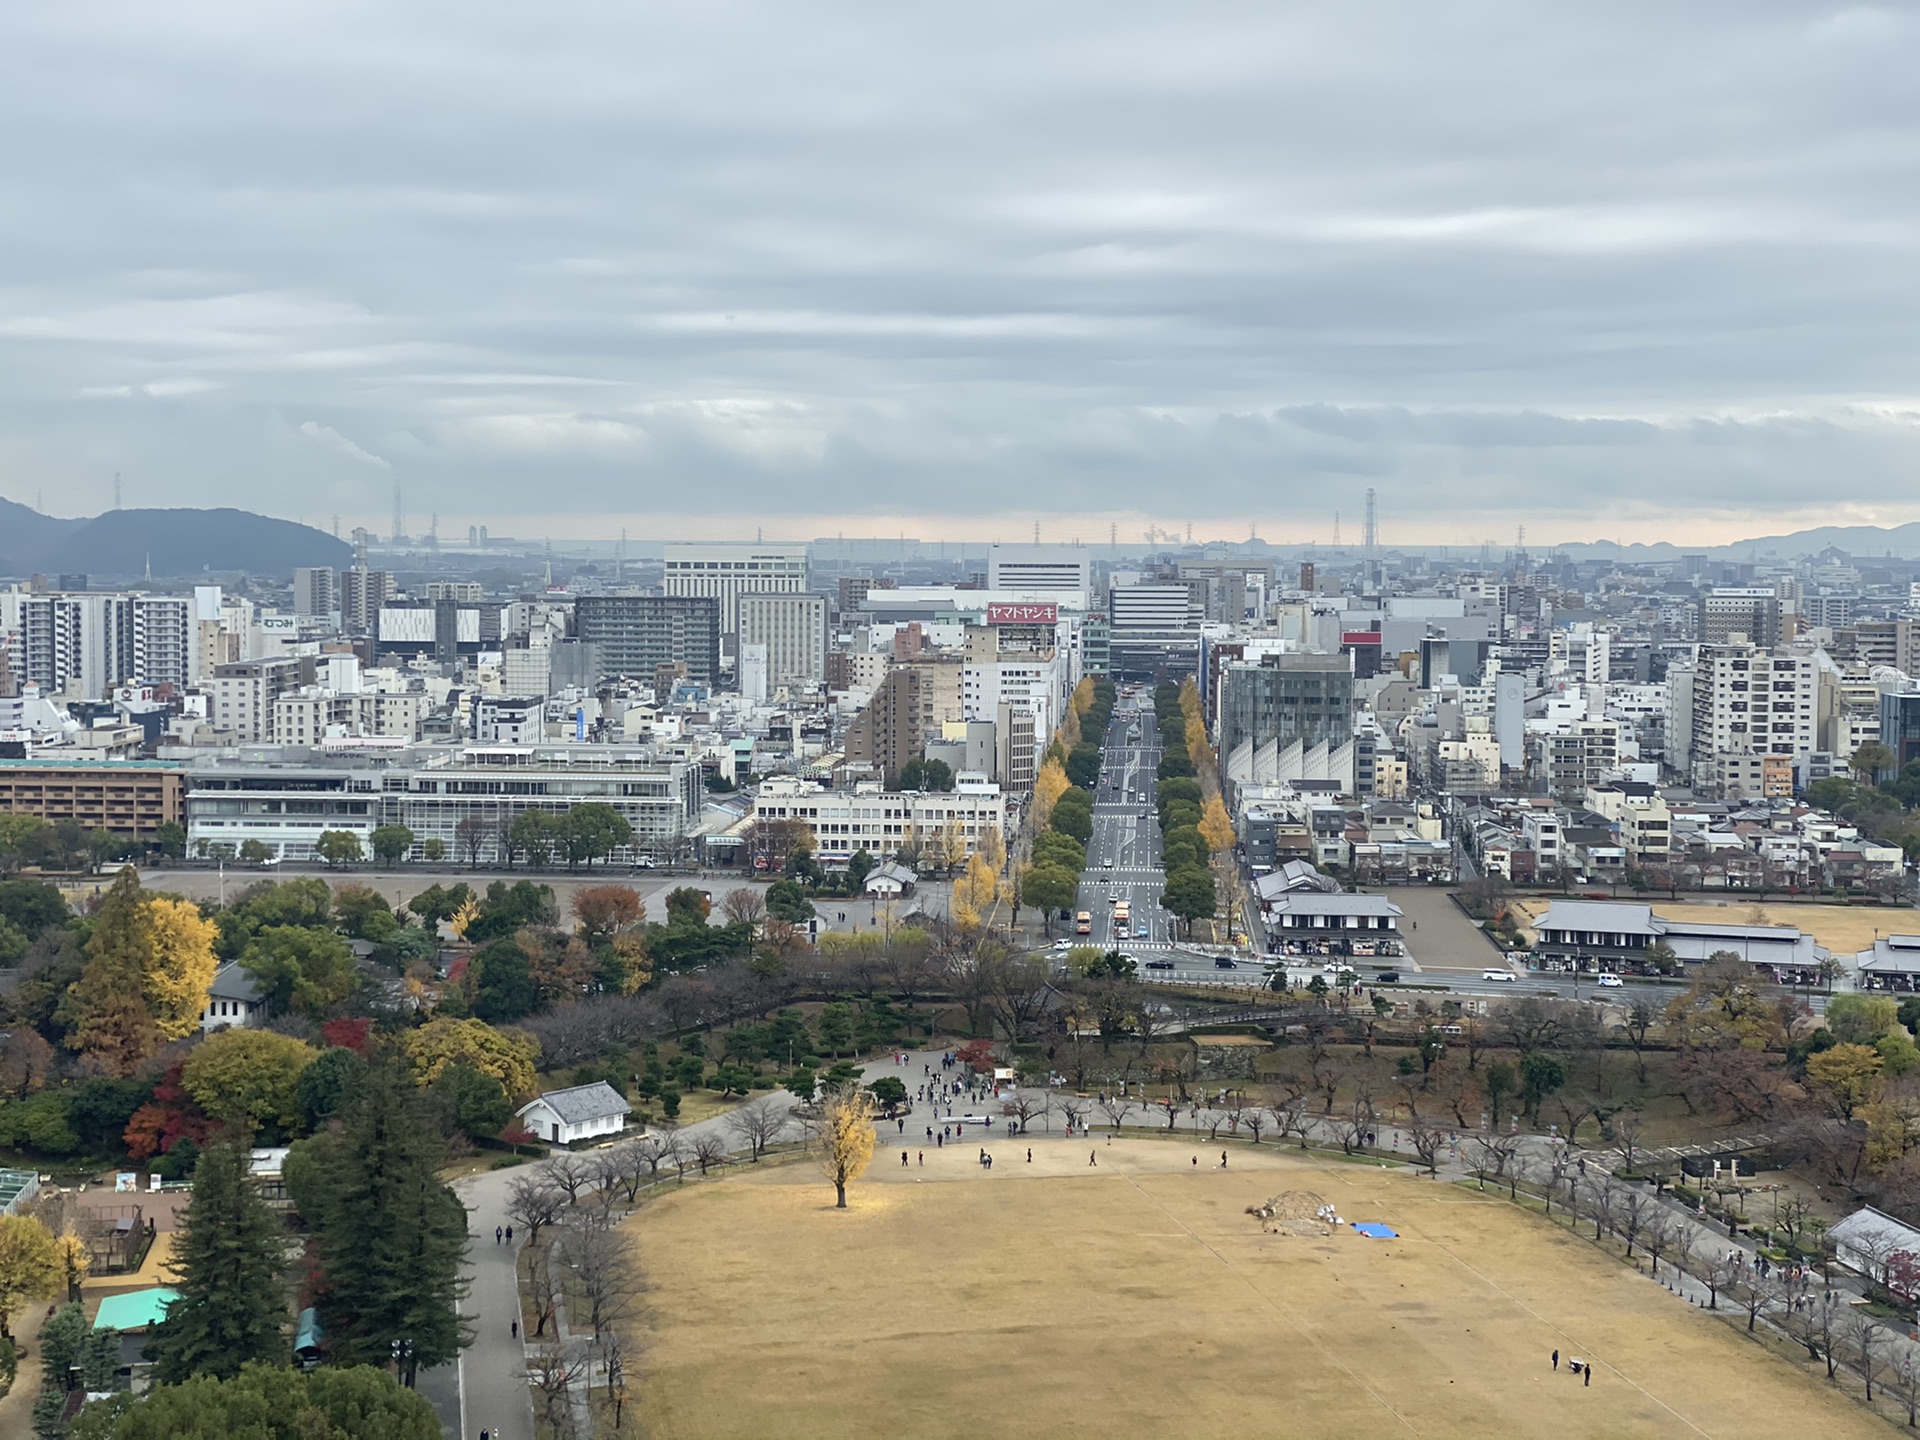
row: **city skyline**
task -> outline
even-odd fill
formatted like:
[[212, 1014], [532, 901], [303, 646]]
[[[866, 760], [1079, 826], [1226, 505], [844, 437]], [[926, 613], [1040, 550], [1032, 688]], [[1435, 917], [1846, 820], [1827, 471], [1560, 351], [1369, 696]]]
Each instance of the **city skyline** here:
[[900, 532], [1103, 539], [1110, 523], [1330, 544], [1334, 510], [1357, 529], [1361, 491], [1379, 489], [1383, 538], [1453, 544], [1619, 540], [1712, 544], [1824, 522], [1897, 524], [1920, 517], [1902, 484], [1919, 456], [1906, 261], [1914, 233], [1910, 14], [1700, 7], [1516, 16], [1501, 6], [1359, 14], [1170, 16], [1139, 8], [984, 13], [976, 25], [840, 9], [592, 16], [554, 34], [511, 9], [444, 11], [99, 13], [21, 12], [4, 21], [12, 202], [37, 220], [0, 238], [10, 283], [0, 298], [0, 494], [67, 515], [107, 509], [118, 472], [128, 505], [242, 505], [290, 518], [383, 530], [396, 477], [414, 521], [564, 537], [645, 526], [662, 538]]

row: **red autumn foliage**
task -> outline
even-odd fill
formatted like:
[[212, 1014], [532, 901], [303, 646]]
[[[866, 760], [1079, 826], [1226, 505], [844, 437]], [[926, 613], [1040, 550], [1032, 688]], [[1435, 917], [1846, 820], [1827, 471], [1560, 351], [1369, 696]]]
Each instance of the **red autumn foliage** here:
[[956, 1059], [961, 1063], [969, 1066], [977, 1072], [990, 1072], [996, 1065], [996, 1058], [992, 1042], [983, 1038], [969, 1041], [955, 1052]]
[[202, 1146], [215, 1127], [212, 1119], [187, 1094], [181, 1084], [182, 1064], [167, 1071], [155, 1088], [152, 1100], [135, 1111], [122, 1135], [132, 1161], [138, 1163], [167, 1152], [183, 1138]]
[[345, 1048], [364, 1056], [368, 1050], [372, 1019], [364, 1018], [341, 1018], [326, 1022], [321, 1029], [323, 1041], [330, 1048]]

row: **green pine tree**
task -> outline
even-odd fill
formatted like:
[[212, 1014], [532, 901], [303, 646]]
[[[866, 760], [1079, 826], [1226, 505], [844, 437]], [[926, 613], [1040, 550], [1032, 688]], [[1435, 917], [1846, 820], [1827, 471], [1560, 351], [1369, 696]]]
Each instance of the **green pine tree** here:
[[283, 1330], [287, 1320], [287, 1295], [281, 1272], [282, 1225], [249, 1179], [247, 1148], [227, 1140], [205, 1148], [194, 1171], [192, 1198], [184, 1213], [173, 1256], [182, 1298], [171, 1306], [152, 1343], [156, 1382], [176, 1385], [197, 1374], [230, 1380], [250, 1359], [283, 1365], [290, 1354]]
[[297, 1166], [290, 1156], [289, 1185], [312, 1229], [323, 1281], [317, 1304], [337, 1363], [384, 1365], [398, 1353], [405, 1355], [404, 1383], [411, 1387], [417, 1368], [450, 1362], [470, 1339], [458, 1315], [465, 1288], [459, 1274], [468, 1239], [465, 1209], [436, 1173], [446, 1160], [439, 1118], [430, 1100], [384, 1056], [370, 1068], [359, 1096], [337, 1129], [305, 1143]]

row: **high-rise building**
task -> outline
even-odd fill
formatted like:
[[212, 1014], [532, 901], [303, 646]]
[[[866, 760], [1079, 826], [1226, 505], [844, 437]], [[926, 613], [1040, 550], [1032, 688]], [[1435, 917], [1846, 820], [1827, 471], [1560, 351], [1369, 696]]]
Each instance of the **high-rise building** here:
[[357, 568], [340, 572], [339, 603], [343, 626], [352, 632], [371, 633], [377, 628], [379, 611], [388, 599], [397, 594], [397, 586], [390, 572]]
[[298, 567], [293, 572], [292, 604], [295, 614], [304, 617], [322, 617], [338, 613], [340, 606], [335, 572], [330, 568]]
[[989, 551], [988, 590], [1027, 597], [1059, 599], [1084, 609], [1091, 587], [1089, 552], [1083, 548], [994, 544]]
[[1171, 667], [1192, 670], [1197, 662], [1203, 612], [1196, 606], [1191, 586], [1179, 584], [1114, 585], [1109, 594], [1109, 660], [1113, 674], [1147, 674]]
[[1819, 664], [1815, 651], [1800, 647], [1765, 648], [1743, 643], [1732, 643], [1701, 647], [1690, 677], [1692, 686], [1690, 759], [1696, 781], [1705, 788], [1715, 783], [1706, 777], [1720, 773], [1719, 758], [1733, 755], [1778, 756], [1791, 761], [1817, 748]]
[[604, 676], [623, 676], [650, 680], [659, 666], [678, 663], [684, 665], [687, 679], [706, 687], [716, 683], [720, 666], [721, 600], [716, 596], [677, 596], [589, 595], [578, 598], [575, 610], [576, 638], [596, 648]]
[[1264, 656], [1258, 663], [1237, 662], [1223, 667], [1220, 724], [1220, 754], [1229, 756], [1246, 740], [1258, 747], [1273, 739], [1283, 748], [1297, 740], [1308, 746], [1323, 743], [1333, 747], [1351, 741], [1353, 681], [1348, 656], [1289, 653]]
[[0, 633], [6, 636], [16, 680], [37, 685], [48, 695], [63, 693], [94, 699], [105, 698], [114, 687], [124, 684], [187, 686], [194, 678], [194, 600], [180, 597], [95, 593], [76, 595], [11, 592], [0, 596]]
[[962, 666], [956, 660], [940, 659], [890, 665], [871, 702], [851, 721], [846, 742], [846, 758], [851, 763], [868, 765], [890, 779], [909, 761], [924, 758], [927, 739], [939, 736], [945, 725], [961, 719]]
[[672, 543], [665, 546], [664, 592], [667, 597], [709, 597], [718, 601], [720, 633], [733, 637], [739, 629], [739, 597], [744, 594], [800, 593], [808, 588], [807, 546], [803, 545], [743, 542], [691, 544]]
[[808, 593], [743, 594], [738, 598], [739, 620], [738, 639], [743, 652], [750, 645], [765, 646], [766, 681], [771, 690], [784, 687], [797, 691], [817, 689], [824, 681], [827, 638], [827, 601], [823, 595]]
[[1765, 588], [1727, 588], [1710, 591], [1701, 601], [1700, 641], [1708, 645], [1725, 645], [1738, 636], [1758, 647], [1769, 649], [1782, 641], [1781, 604], [1775, 591]]

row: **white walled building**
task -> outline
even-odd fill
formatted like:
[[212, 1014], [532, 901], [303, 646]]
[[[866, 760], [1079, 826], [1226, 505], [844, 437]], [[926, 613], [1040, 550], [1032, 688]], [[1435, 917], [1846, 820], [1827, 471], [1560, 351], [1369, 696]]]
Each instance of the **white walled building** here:
[[770, 691], [784, 688], [796, 692], [816, 690], [824, 680], [827, 639], [828, 603], [824, 595], [808, 593], [742, 593], [738, 598], [738, 641], [742, 648], [755, 644], [766, 648], [766, 682]]
[[966, 857], [974, 853], [982, 836], [994, 831], [1005, 835], [1006, 803], [997, 786], [975, 782], [952, 793], [888, 792], [869, 782], [849, 791], [822, 790], [797, 780], [763, 781], [751, 812], [754, 821], [793, 820], [807, 826], [814, 839], [814, 855], [823, 864], [843, 863], [861, 848], [880, 859], [904, 850], [928, 849], [950, 834], [960, 842]]
[[738, 634], [740, 597], [745, 594], [796, 594], [806, 590], [808, 574], [807, 547], [803, 544], [743, 542], [694, 544], [672, 543], [665, 545], [664, 594], [670, 597], [714, 597], [720, 603], [720, 630], [723, 637]]

